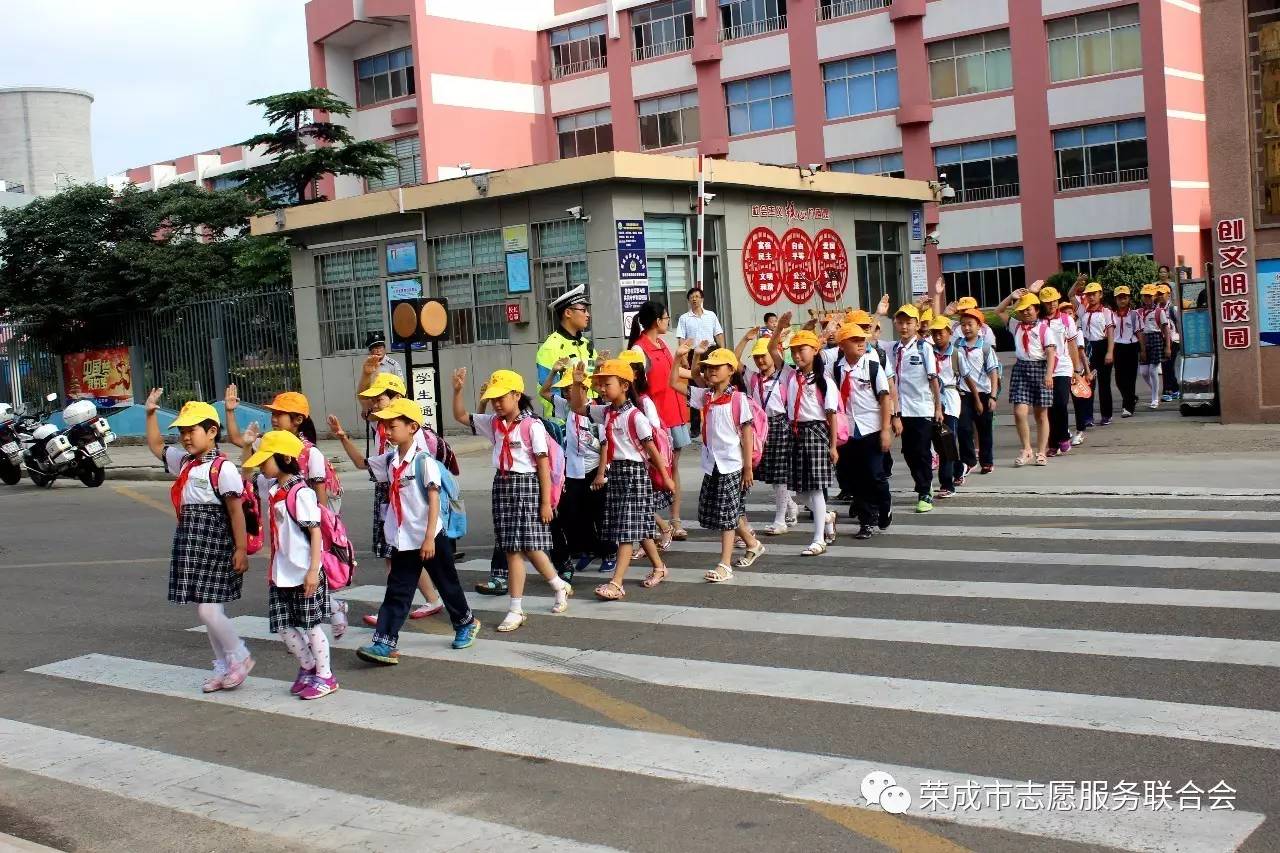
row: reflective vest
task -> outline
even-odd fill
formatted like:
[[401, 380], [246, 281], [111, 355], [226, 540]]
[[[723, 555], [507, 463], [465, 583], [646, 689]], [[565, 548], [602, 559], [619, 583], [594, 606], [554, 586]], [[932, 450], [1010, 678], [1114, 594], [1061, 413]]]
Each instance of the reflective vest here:
[[[560, 329], [548, 336], [537, 352], [536, 356], [537, 378], [540, 387], [544, 383], [557, 361], [562, 358], [586, 361], [588, 376], [595, 371], [595, 351], [590, 340], [583, 336], [570, 336]], [[553, 408], [550, 402], [540, 398], [544, 417], [553, 418]]]

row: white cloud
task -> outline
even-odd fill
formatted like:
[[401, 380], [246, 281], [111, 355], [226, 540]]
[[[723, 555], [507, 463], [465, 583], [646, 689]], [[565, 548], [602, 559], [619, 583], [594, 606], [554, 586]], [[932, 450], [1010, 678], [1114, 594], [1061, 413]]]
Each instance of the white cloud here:
[[259, 110], [245, 103], [255, 97], [309, 87], [307, 44], [303, 11], [305, 0], [221, 0], [217, 3], [176, 2], [169, 0], [0, 0], [4, 35], [0, 58], [0, 85], [60, 86], [86, 90], [95, 96], [92, 119], [94, 169], [99, 176], [238, 142], [264, 129]]

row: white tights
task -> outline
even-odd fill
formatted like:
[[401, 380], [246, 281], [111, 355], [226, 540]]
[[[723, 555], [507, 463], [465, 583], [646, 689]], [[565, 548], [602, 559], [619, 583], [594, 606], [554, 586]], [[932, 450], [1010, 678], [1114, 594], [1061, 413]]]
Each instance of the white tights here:
[[825, 525], [827, 513], [826, 499], [822, 490], [801, 493], [799, 496], [811, 510], [813, 514], [814, 531], [812, 544], [825, 543]]
[[773, 489], [775, 505], [775, 513], [774, 524], [780, 527], [786, 524], [786, 515], [788, 507], [790, 494], [786, 483], [772, 485]]
[[316, 626], [306, 631], [292, 627], [281, 629], [280, 634], [287, 648], [296, 658], [303, 669], [315, 671], [316, 675], [322, 678], [328, 678], [332, 676], [330, 661], [330, 649], [327, 637], [320, 626]]
[[1156, 404], [1160, 399], [1161, 391], [1162, 365], [1158, 364], [1153, 365], [1147, 364], [1143, 364], [1139, 366], [1140, 375], [1149, 386], [1151, 394], [1151, 402]]
[[217, 663], [227, 666], [234, 660], [239, 661], [248, 657], [249, 653], [243, 642], [239, 637], [230, 618], [226, 615], [224, 605], [220, 603], [199, 603], [197, 607], [197, 615], [204, 626]]

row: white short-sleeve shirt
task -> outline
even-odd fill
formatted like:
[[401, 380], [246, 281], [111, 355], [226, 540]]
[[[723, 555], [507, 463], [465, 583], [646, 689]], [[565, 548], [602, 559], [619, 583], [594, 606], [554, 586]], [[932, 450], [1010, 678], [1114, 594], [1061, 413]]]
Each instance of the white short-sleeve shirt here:
[[[496, 422], [501, 420], [495, 413], [471, 414], [472, 432], [483, 436], [493, 442], [492, 463], [495, 471], [503, 470], [501, 463], [504, 440], [510, 444], [512, 463], [507, 470], [512, 473], [536, 473], [536, 457], [547, 455], [549, 438], [545, 428], [541, 421], [527, 414], [520, 417], [514, 422], [499, 426]], [[527, 419], [532, 421], [528, 428], [531, 447], [525, 447], [523, 421]], [[500, 433], [506, 433], [506, 439]]]
[[676, 332], [678, 340], [692, 340], [695, 344], [705, 341], [715, 344], [715, 336], [724, 332], [723, 328], [717, 316], [713, 311], [704, 308], [701, 317], [689, 310], [679, 318]]
[[843, 409], [857, 437], [878, 433], [881, 428], [880, 398], [890, 393], [887, 374], [872, 350], [868, 350], [859, 360], [856, 365], [850, 366], [846, 358], [840, 361], [840, 376], [839, 393]]
[[[833, 381], [826, 381], [826, 394], [821, 396], [812, 376], [803, 380], [799, 370], [789, 366], [783, 373], [781, 391], [784, 395], [785, 412], [790, 420], [794, 423], [825, 421], [828, 413], [836, 412], [839, 407], [838, 390]], [[815, 363], [815, 369], [826, 371], [823, 366]]]
[[[706, 413], [704, 421], [706, 440], [702, 443], [701, 464], [703, 473], [710, 476], [717, 468], [722, 475], [740, 472], [744, 466], [741, 444], [741, 430], [743, 425], [752, 425], [752, 409], [746, 397], [733, 390], [713, 398], [711, 391], [707, 388], [695, 387], [690, 389], [690, 406]], [[735, 406], [738, 410], [738, 418], [734, 418]], [[726, 398], [728, 402], [712, 402]], [[737, 394], [737, 403], [731, 402]]]
[[1115, 331], [1114, 340], [1116, 344], [1132, 344], [1137, 343], [1137, 336], [1139, 332], [1139, 312], [1131, 308], [1122, 312], [1118, 311], [1113, 312], [1115, 320]]
[[776, 370], [770, 377], [766, 378], [759, 373], [753, 374], [748, 381], [748, 385], [752, 398], [764, 409], [767, 416], [786, 414], [785, 406], [783, 401], [784, 397], [781, 386], [782, 372]]
[[[653, 426], [643, 413], [628, 401], [621, 408], [614, 410], [612, 406], [600, 405], [591, 405], [590, 410], [592, 419], [597, 423], [606, 425], [608, 432], [608, 439], [613, 445], [611, 459], [615, 461], [646, 462], [648, 458], [645, 443], [653, 437]], [[632, 429], [639, 443], [632, 439]]]
[[1050, 330], [1056, 335], [1057, 353], [1058, 357], [1054, 377], [1071, 377], [1075, 371], [1069, 352], [1069, 347], [1074, 347], [1076, 339], [1080, 334], [1080, 329], [1071, 317], [1059, 314], [1050, 320]]
[[1038, 320], [1024, 327], [1021, 321], [1015, 317], [1010, 317], [1008, 328], [1014, 339], [1016, 356], [1019, 360], [1036, 361], [1047, 360], [1046, 347], [1057, 345], [1056, 336], [1051, 332], [1047, 321]]
[[962, 380], [968, 376], [969, 370], [967, 360], [960, 355], [953, 341], [944, 352], [935, 352], [940, 388], [942, 392], [943, 412], [945, 416], [958, 417], [960, 413], [959, 387]]
[[[217, 457], [217, 453], [210, 453], [192, 467], [182, 491], [181, 504], [218, 505], [222, 503], [218, 495], [241, 495], [245, 487], [238, 467], [228, 459], [222, 463], [216, 493], [210, 481], [213, 462]], [[164, 462], [166, 471], [176, 476], [181, 473], [184, 466], [193, 459], [179, 447], [170, 445], [164, 449]]]
[[930, 380], [938, 377], [938, 369], [935, 352], [931, 344], [924, 344], [913, 340], [904, 345], [898, 340], [889, 345], [886, 368], [890, 378], [897, 382], [899, 412], [902, 417], [934, 417], [935, 403]]
[[582, 415], [571, 410], [567, 401], [562, 397], [555, 397], [553, 401], [554, 416], [565, 421], [565, 477], [573, 479], [584, 479], [587, 473], [597, 468], [600, 460], [601, 443], [597, 427], [588, 415]]
[[[980, 335], [972, 344], [962, 338], [954, 342], [953, 346], [957, 347], [962, 357], [967, 363], [967, 374], [977, 386], [980, 393], [990, 394], [992, 390], [991, 372], [999, 370], [999, 364], [994, 347], [985, 345]], [[969, 393], [967, 383], [962, 383], [959, 389], [961, 393]]]
[[[368, 466], [376, 481], [388, 483], [392, 482], [396, 470], [401, 470], [399, 496], [404, 518], [397, 516], [394, 503], [388, 500], [388, 508], [384, 516], [384, 535], [389, 545], [397, 551], [418, 550], [425, 541], [428, 512], [428, 503], [417, 480], [417, 457], [425, 452], [415, 444], [406, 458], [402, 459], [397, 448], [385, 454], [368, 459]], [[427, 454], [424, 458], [424, 470], [427, 476], [426, 487], [439, 489], [441, 485], [439, 464]], [[443, 522], [438, 514], [433, 539], [443, 527]], [[408, 467], [399, 469], [403, 463]]]
[[1172, 327], [1167, 311], [1158, 305], [1149, 309], [1143, 308], [1138, 310], [1140, 328], [1145, 333], [1156, 333]]
[[[980, 339], [986, 341], [989, 346], [995, 347], [997, 343], [994, 331], [987, 324], [983, 323], [979, 329], [979, 335]], [[963, 333], [960, 321], [953, 321], [952, 326], [952, 331], [953, 341], [960, 341], [963, 337]]]
[[1090, 309], [1085, 302], [1078, 302], [1077, 313], [1078, 322], [1084, 333], [1085, 341], [1094, 342], [1105, 340], [1107, 329], [1114, 327], [1115, 319], [1113, 312], [1100, 302], [1096, 309]]
[[282, 498], [273, 505], [271, 501], [277, 494], [285, 492], [301, 479], [292, 479], [286, 487], [274, 482], [270, 487], [268, 505], [272, 510], [273, 541], [278, 543], [271, 562], [271, 583], [281, 588], [302, 586], [311, 561], [311, 544], [309, 528], [318, 526], [320, 521], [320, 511], [317, 497], [313, 489], [306, 485], [298, 490], [295, 503], [296, 520], [289, 515], [287, 498]]

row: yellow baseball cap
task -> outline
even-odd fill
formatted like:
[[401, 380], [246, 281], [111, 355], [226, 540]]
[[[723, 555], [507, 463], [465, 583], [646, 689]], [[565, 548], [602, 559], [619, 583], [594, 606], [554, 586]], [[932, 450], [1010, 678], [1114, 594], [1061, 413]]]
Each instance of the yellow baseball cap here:
[[1040, 302], [1037, 296], [1031, 293], [1026, 293], [1018, 300], [1014, 307], [1014, 312], [1019, 312], [1031, 308], [1040, 306]]
[[951, 330], [951, 321], [942, 315], [933, 319], [928, 326], [929, 331], [946, 330]]
[[1085, 287], [1083, 291], [1085, 293], [1101, 293], [1103, 289], [1101, 284], [1097, 282], [1090, 282]]
[[308, 417], [310, 416], [309, 402], [305, 396], [298, 392], [283, 392], [278, 394], [265, 408], [271, 411], [302, 415]]
[[845, 323], [853, 323], [865, 327], [871, 326], [875, 321], [869, 313], [862, 309], [858, 309], [848, 312], [845, 316]]
[[822, 342], [813, 331], [806, 329], [801, 329], [793, 334], [788, 345], [792, 349], [802, 346], [810, 346], [816, 349], [822, 348]]
[[395, 374], [383, 372], [376, 375], [368, 388], [361, 392], [359, 396], [369, 398], [377, 397], [386, 392], [393, 392], [403, 397], [407, 392], [404, 380]]
[[986, 318], [982, 311], [975, 307], [965, 309], [960, 312], [959, 319], [969, 318], [975, 320], [980, 326], [985, 324]]
[[606, 361], [598, 366], [594, 376], [598, 378], [609, 376], [613, 376], [630, 382], [634, 382], [635, 378], [634, 372], [631, 366], [620, 358], [614, 358]]
[[402, 397], [392, 401], [389, 405], [378, 411], [373, 413], [373, 416], [381, 420], [389, 420], [399, 417], [403, 417], [421, 426], [424, 422], [423, 412], [420, 406], [408, 398]]
[[767, 356], [771, 353], [769, 348], [771, 339], [766, 337], [761, 337], [756, 340], [750, 353], [753, 357], [760, 356]]
[[1142, 287], [1140, 291], [1140, 296], [1155, 296], [1158, 292], [1158, 288], [1153, 284], [1147, 284]]
[[257, 451], [246, 461], [245, 466], [251, 468], [259, 467], [265, 460], [276, 454], [295, 459], [299, 457], [303, 449], [303, 444], [300, 438], [289, 432], [278, 430], [273, 430], [264, 434], [260, 440]]
[[1162, 283], [1157, 283], [1156, 286], [1157, 290], [1162, 293], [1171, 294], [1172, 291], [1170, 286], [1166, 284]]
[[210, 420], [221, 425], [220, 417], [216, 409], [210, 404], [199, 401], [190, 401], [183, 406], [175, 420], [170, 424], [169, 429], [184, 427], [191, 427]]
[[930, 308], [927, 307], [919, 312], [919, 318], [922, 324], [926, 326], [931, 323], [934, 317], [934, 311]]
[[1131, 295], [1131, 287], [1124, 285], [1116, 287], [1113, 291], [1113, 295], [1116, 296], [1124, 295], [1128, 296]]
[[719, 366], [726, 365], [736, 370], [739, 366], [738, 361], [733, 351], [726, 348], [717, 348], [706, 354], [702, 362], [703, 366]]
[[851, 339], [859, 339], [864, 340], [868, 337], [868, 333], [866, 329], [863, 325], [853, 322], [847, 322], [839, 327], [834, 338], [839, 343]]
[[627, 349], [619, 354], [618, 359], [627, 364], [644, 366], [647, 360], [645, 354], [633, 349]]
[[974, 297], [968, 296], [959, 298], [955, 303], [955, 306], [958, 311], [962, 311], [970, 309], [974, 309], [978, 307], [977, 301]]
[[486, 400], [495, 399], [502, 397], [513, 392], [524, 394], [525, 386], [523, 378], [520, 374], [512, 370], [500, 369], [492, 373], [488, 381], [487, 386], [482, 398]]
[[921, 315], [918, 309], [914, 305], [906, 304], [898, 308], [894, 316], [905, 315], [914, 319], [920, 319]]
[[1060, 301], [1061, 297], [1059, 291], [1055, 288], [1051, 286], [1046, 286], [1040, 289], [1038, 296], [1041, 303], [1055, 302]]

